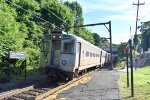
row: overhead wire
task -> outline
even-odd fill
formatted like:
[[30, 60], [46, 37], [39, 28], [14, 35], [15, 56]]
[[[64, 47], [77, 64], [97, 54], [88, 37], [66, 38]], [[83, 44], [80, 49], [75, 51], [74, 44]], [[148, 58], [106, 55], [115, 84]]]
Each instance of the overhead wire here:
[[53, 12], [49, 10], [45, 7], [43, 8], [48, 11], [48, 12], [52, 14], [56, 17], [63, 22], [65, 22], [63, 19], [58, 16]]
[[[67, 22], [53, 12], [49, 10], [45, 7], [42, 5], [42, 7], [54, 16], [63, 22], [65, 22], [65, 23]], [[22, 9], [22, 10], [27, 12], [30, 13], [30, 12], [20, 6], [15, 3], [14, 3], [9, 0], [5, 0], [12, 4], [18, 8]], [[33, 13], [32, 15], [41, 20], [49, 24], [50, 25], [51, 25], [53, 24], [48, 21], [44, 19]], [[59, 26], [55, 26], [58, 28], [59, 28]]]
[[145, 15], [138, 20], [140, 20], [148, 16], [149, 14], [150, 16], [150, 11], [149, 13]]
[[[17, 7], [23, 10], [24, 11], [28, 12], [29, 14], [30, 12], [16, 4], [17, 3], [14, 3], [8, 0], [5, 0]], [[40, 17], [35, 14], [33, 14], [35, 17], [51, 25], [53, 24], [48, 21]]]

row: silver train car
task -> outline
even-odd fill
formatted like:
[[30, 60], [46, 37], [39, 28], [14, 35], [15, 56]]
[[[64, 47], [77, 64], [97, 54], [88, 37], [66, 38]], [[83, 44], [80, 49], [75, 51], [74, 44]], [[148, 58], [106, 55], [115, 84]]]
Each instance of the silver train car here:
[[40, 66], [44, 67], [46, 70], [47, 75], [52, 78], [59, 79], [61, 78], [62, 80], [67, 79], [67, 80], [71, 80], [75, 77], [78, 77], [79, 73], [87, 72], [85, 71], [88, 69], [94, 67], [101, 67], [105, 65], [103, 64], [108, 64], [110, 61], [110, 54], [99, 48], [86, 41], [79, 37], [71, 34], [68, 34], [62, 31], [52, 31], [51, 34], [46, 34], [42, 40], [41, 55], [40, 62]]

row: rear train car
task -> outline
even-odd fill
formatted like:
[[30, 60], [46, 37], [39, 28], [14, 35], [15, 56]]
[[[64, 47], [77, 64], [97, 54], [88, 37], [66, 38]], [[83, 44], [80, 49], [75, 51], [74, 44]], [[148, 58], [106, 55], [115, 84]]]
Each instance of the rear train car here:
[[105, 63], [108, 63], [109, 59], [109, 54], [103, 50], [97, 47], [86, 41], [81, 38], [74, 35], [68, 34], [62, 31], [52, 31], [51, 34], [46, 34], [42, 40], [41, 57], [40, 61], [41, 66], [46, 68], [46, 72], [49, 77], [51, 77], [59, 79], [59, 78], [64, 79], [72, 80], [74, 78], [72, 77], [77, 77], [80, 72], [83, 72], [90, 68], [94, 66], [104, 66]]

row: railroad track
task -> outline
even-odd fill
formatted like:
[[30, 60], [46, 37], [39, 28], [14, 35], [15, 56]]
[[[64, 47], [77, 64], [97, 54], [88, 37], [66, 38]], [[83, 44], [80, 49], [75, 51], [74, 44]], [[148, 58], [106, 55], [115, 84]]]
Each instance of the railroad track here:
[[76, 82], [78, 82], [84, 78], [91, 75], [94, 71], [92, 71], [88, 73], [82, 76], [81, 76], [78, 78], [73, 79], [73, 80], [66, 83], [54, 83], [48, 82], [45, 84], [44, 82], [42, 86], [40, 86], [40, 85], [36, 87], [34, 86], [30, 86], [25, 88], [12, 91], [7, 92], [2, 94], [0, 94], [0, 100], [41, 100], [48, 97], [53, 94], [59, 91], [72, 84]]

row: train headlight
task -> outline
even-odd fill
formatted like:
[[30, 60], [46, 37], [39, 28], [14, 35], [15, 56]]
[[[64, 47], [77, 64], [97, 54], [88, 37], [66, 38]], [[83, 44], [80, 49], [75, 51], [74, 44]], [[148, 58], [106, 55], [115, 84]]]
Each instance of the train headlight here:
[[56, 36], [51, 36], [54, 38], [56, 38]]
[[59, 35], [60, 40], [61, 38], [61, 36]]
[[46, 57], [45, 62], [46, 63], [48, 63], [48, 59]]
[[63, 60], [62, 63], [64, 65], [66, 65], [66, 60]]

